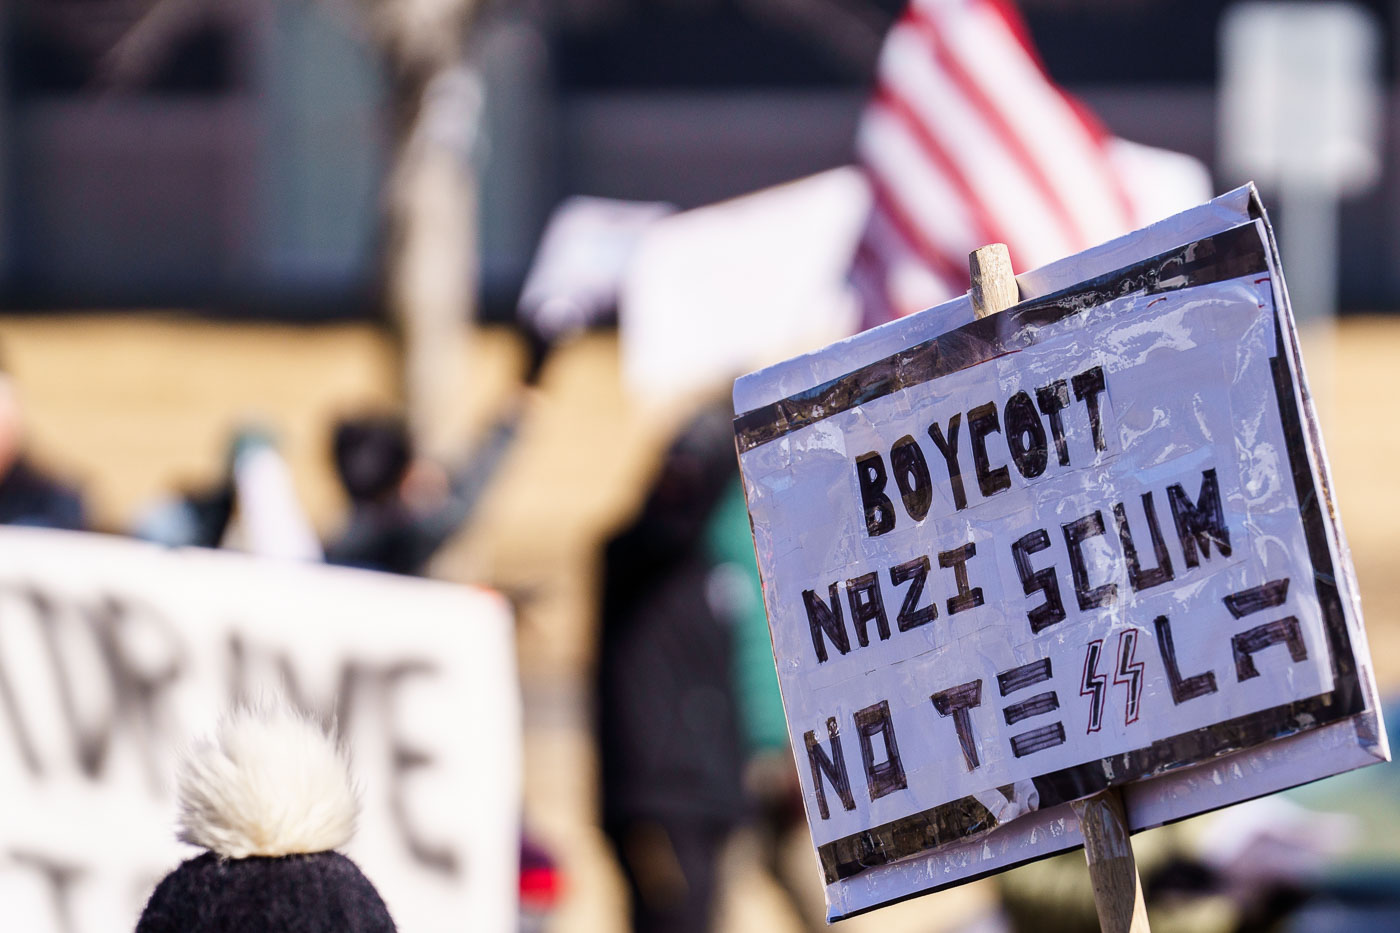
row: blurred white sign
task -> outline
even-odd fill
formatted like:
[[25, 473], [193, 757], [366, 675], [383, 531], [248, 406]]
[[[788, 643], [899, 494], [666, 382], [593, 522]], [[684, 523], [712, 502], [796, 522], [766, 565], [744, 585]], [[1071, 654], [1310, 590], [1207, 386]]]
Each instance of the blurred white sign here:
[[519, 303], [520, 312], [541, 335], [554, 340], [600, 322], [616, 311], [623, 279], [645, 232], [676, 209], [662, 202], [639, 202], [574, 195], [560, 204], [551, 215], [523, 287]]
[[1251, 177], [1263, 185], [1308, 183], [1340, 195], [1366, 188], [1378, 177], [1381, 122], [1379, 67], [1382, 30], [1370, 11], [1350, 3], [1254, 3], [1239, 4], [1227, 12], [1221, 26], [1220, 134], [1222, 158], [1228, 171], [1242, 178]]
[[195, 851], [174, 841], [173, 756], [180, 743], [209, 732], [234, 699], [282, 685], [291, 700], [309, 710], [334, 715], [349, 746], [364, 808], [356, 837], [346, 851], [380, 891], [400, 929], [418, 931], [478, 930], [513, 933], [516, 922], [520, 771], [519, 716], [510, 612], [503, 598], [492, 592], [385, 575], [206, 551], [172, 551], [103, 536], [0, 528], [0, 822], [0, 896], [7, 928], [34, 933], [113, 933], [131, 930], [155, 882]]
[[858, 169], [847, 166], [666, 218], [647, 230], [624, 280], [619, 313], [623, 376], [628, 387], [640, 398], [659, 405], [689, 394], [715, 390], [740, 373], [849, 334], [858, 322], [857, 300], [846, 277], [870, 204], [869, 186]]

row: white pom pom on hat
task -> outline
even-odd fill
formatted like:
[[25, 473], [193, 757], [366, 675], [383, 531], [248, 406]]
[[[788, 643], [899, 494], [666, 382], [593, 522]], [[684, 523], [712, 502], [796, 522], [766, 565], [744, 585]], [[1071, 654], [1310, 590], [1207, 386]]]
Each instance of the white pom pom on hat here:
[[223, 858], [269, 857], [330, 851], [345, 845], [353, 835], [359, 806], [345, 751], [330, 738], [320, 724], [294, 711], [281, 700], [267, 700], [235, 710], [220, 723], [214, 737], [194, 745], [184, 757], [179, 773], [180, 840], [208, 849]]

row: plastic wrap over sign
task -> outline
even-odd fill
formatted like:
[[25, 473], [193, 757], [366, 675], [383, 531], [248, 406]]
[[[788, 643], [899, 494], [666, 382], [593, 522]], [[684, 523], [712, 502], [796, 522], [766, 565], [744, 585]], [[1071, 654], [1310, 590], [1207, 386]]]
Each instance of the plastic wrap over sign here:
[[[1153, 789], [1128, 800], [1135, 829], [1385, 758], [1350, 562], [1336, 521], [1271, 234], [1248, 189], [1022, 279], [1019, 305], [974, 322], [965, 300], [925, 312], [937, 333], [919, 336], [916, 322], [892, 325], [911, 338], [890, 353], [891, 333], [875, 331], [739, 382], [735, 428], [788, 722], [833, 918], [993, 871], [1081, 842], [1066, 803], [1114, 785]], [[1272, 744], [1334, 726], [1326, 738], [1361, 755], [1312, 767]], [[1227, 760], [1235, 770], [1202, 775]]]

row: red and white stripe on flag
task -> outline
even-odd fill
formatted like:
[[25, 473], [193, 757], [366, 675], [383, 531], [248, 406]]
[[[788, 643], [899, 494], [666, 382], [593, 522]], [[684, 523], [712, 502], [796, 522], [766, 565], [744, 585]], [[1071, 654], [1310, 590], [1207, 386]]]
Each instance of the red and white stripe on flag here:
[[[1179, 197], [1166, 197], [1167, 205], [1185, 207], [1209, 196], [1209, 179], [1194, 160], [1133, 146], [1110, 135], [1087, 110], [1048, 79], [1011, 0], [913, 0], [887, 37], [879, 59], [877, 89], [861, 120], [856, 147], [874, 196], [871, 213], [853, 262], [851, 277], [863, 300], [865, 327], [922, 309], [967, 291], [967, 253], [989, 242], [1006, 242], [1016, 271], [1037, 267], [1159, 219], [1162, 205], [1138, 203], [1132, 190], [1143, 174], [1179, 188]], [[1136, 150], [1125, 159], [1123, 147]]]

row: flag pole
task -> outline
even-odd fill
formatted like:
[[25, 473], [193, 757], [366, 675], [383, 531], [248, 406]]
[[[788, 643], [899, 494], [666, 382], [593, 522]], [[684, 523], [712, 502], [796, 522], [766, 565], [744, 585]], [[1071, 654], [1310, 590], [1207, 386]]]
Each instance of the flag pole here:
[[[1133, 855], [1121, 793], [1117, 788], [1109, 788], [1072, 804], [1080, 826], [1102, 933], [1150, 933], [1141, 883]], [[976, 317], [981, 319], [1009, 308], [1019, 301], [1019, 289], [1013, 274], [1007, 246], [998, 243], [980, 247], [969, 255], [971, 282], [970, 296]]]

